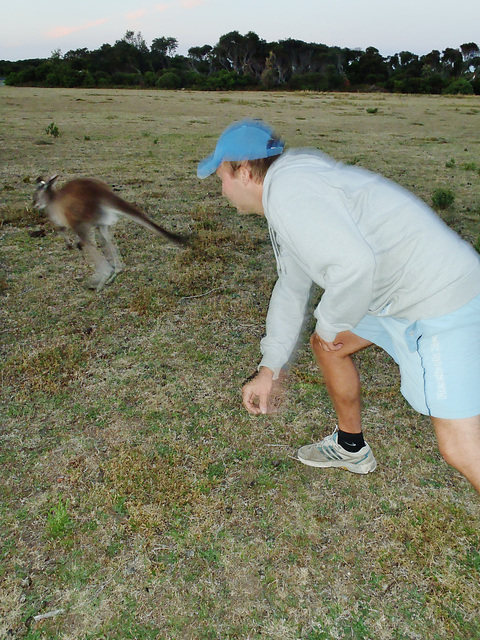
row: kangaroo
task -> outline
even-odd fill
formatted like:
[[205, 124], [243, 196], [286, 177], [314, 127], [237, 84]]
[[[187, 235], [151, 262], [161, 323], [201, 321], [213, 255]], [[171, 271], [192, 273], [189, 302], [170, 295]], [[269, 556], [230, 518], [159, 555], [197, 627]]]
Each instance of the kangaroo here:
[[[95, 267], [95, 273], [88, 283], [88, 287], [99, 291], [116, 277], [123, 267], [119, 252], [110, 234], [110, 227], [115, 224], [120, 214], [176, 244], [183, 245], [188, 243], [187, 237], [171, 233], [151, 220], [141, 211], [112, 192], [108, 186], [101, 182], [91, 179], [73, 179], [56, 191], [53, 187], [59, 175], [46, 180], [39, 176], [33, 202], [34, 209], [45, 210], [50, 220], [63, 236], [69, 249], [74, 245], [66, 232], [71, 229], [78, 238], [77, 247], [83, 249]], [[94, 230], [98, 229], [103, 252], [98, 249], [95, 243]]]

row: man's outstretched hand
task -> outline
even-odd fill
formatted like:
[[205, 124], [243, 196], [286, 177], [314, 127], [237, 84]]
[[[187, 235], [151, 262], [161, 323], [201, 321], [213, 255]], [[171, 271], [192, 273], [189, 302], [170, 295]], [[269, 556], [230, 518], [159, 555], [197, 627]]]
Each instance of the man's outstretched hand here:
[[242, 390], [243, 404], [247, 411], [254, 415], [266, 414], [268, 411], [269, 398], [273, 387], [273, 371], [266, 367], [261, 367], [258, 374], [254, 378], [244, 385]]

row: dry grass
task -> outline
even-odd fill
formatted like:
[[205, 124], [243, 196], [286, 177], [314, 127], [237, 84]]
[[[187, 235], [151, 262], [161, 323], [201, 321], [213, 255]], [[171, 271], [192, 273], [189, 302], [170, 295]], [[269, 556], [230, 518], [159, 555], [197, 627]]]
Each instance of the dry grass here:
[[[277, 413], [254, 420], [241, 409], [239, 389], [256, 366], [266, 307], [276, 273], [264, 220], [237, 216], [221, 200], [216, 179], [196, 180], [196, 162], [211, 150], [218, 132], [233, 119], [251, 115], [269, 120], [292, 146], [318, 146], [338, 159], [383, 172], [429, 201], [435, 188], [449, 188], [455, 193], [455, 206], [441, 214], [472, 243], [480, 233], [479, 125], [480, 103], [477, 97], [433, 97], [333, 94], [212, 93], [18, 89], [1, 87], [0, 268], [1, 368], [0, 638], [73, 640], [181, 639], [358, 640], [468, 640], [480, 637], [480, 508], [477, 494], [440, 459], [428, 421], [412, 411], [400, 397], [397, 369], [379, 349], [363, 353], [357, 360], [364, 382], [365, 424], [379, 463], [378, 471], [365, 479], [338, 470], [320, 471], [299, 466], [290, 457], [298, 446], [329, 433], [336, 421], [307, 346], [300, 349]], [[90, 175], [104, 180], [171, 230], [196, 233], [193, 247], [179, 250], [127, 222], [119, 222], [115, 232], [127, 269], [99, 295], [82, 288], [90, 270], [77, 252], [70, 251], [30, 205], [36, 177], [55, 173], [67, 178]], [[61, 134], [55, 140], [44, 133], [53, 121]], [[34, 616], [62, 609], [54, 618], [35, 620]]]

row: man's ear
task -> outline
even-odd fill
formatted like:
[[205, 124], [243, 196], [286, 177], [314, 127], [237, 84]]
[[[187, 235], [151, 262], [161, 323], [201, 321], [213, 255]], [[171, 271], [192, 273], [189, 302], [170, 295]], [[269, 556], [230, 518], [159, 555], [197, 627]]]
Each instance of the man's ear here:
[[252, 176], [251, 169], [248, 163], [244, 161], [237, 171], [239, 172], [242, 183], [245, 187], [252, 179]]

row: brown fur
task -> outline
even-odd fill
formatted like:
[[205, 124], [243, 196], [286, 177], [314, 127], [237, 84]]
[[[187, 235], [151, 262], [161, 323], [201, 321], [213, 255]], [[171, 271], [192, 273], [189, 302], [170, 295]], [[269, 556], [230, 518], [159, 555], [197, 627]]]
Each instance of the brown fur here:
[[[66, 235], [68, 229], [72, 230], [78, 238], [78, 247], [84, 249], [97, 270], [89, 286], [99, 291], [121, 271], [122, 265], [118, 249], [110, 236], [109, 229], [116, 222], [118, 215], [122, 215], [138, 223], [154, 233], [180, 245], [187, 244], [188, 238], [168, 231], [148, 218], [140, 209], [124, 200], [111, 191], [107, 185], [93, 179], [78, 179], [70, 181], [58, 190], [52, 189], [58, 177], [56, 176], [47, 181], [39, 177], [33, 203], [35, 208], [45, 210], [52, 223], [58, 228], [66, 240], [68, 247], [72, 246]], [[96, 248], [93, 231], [99, 230], [105, 255]]]

